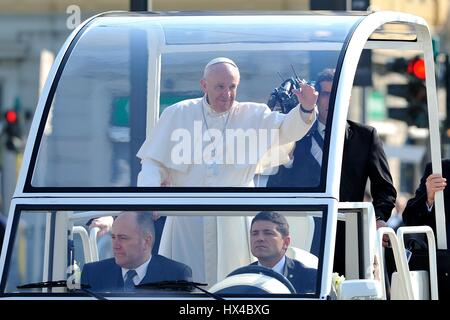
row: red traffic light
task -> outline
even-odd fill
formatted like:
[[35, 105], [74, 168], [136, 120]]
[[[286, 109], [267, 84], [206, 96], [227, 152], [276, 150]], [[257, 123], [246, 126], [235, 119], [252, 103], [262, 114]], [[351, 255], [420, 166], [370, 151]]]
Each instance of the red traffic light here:
[[421, 80], [425, 80], [426, 73], [425, 72], [425, 64], [423, 59], [421, 58], [415, 58], [408, 63], [407, 70], [408, 73]]
[[6, 121], [11, 124], [16, 122], [17, 120], [17, 112], [13, 110], [8, 110], [10, 111], [6, 111], [5, 116]]

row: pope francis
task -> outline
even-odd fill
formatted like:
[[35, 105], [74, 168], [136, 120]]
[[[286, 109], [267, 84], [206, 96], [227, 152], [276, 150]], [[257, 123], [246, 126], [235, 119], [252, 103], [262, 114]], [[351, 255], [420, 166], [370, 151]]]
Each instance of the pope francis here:
[[[300, 89], [294, 91], [300, 103], [287, 114], [272, 112], [266, 104], [247, 102], [239, 102], [235, 100], [240, 78], [239, 69], [234, 61], [223, 57], [212, 59], [205, 67], [200, 83], [204, 96], [200, 98], [182, 101], [167, 108], [162, 114], [151, 134], [143, 144], [137, 154], [141, 161], [142, 168], [138, 176], [138, 186], [157, 187], [254, 187], [253, 179], [256, 174], [289, 161], [289, 154], [295, 143], [307, 133], [316, 118], [316, 103], [318, 94], [312, 86], [303, 83]], [[211, 285], [222, 279], [235, 268], [250, 263], [252, 258], [248, 236], [250, 223], [246, 217], [179, 217], [169, 216], [166, 221], [161, 240], [159, 254], [187, 264], [193, 269], [193, 281], [206, 282]]]

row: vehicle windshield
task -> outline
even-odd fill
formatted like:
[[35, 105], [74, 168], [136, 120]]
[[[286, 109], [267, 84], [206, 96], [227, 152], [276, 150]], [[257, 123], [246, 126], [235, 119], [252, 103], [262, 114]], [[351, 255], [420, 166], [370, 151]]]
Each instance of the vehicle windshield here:
[[[11, 257], [5, 266], [1, 291], [9, 295], [45, 292], [83, 294], [80, 290], [81, 286], [103, 295], [172, 296], [185, 295], [203, 297], [204, 293], [200, 290], [186, 291], [184, 286], [140, 288], [125, 289], [127, 270], [135, 269], [138, 275], [133, 285], [156, 283], [163, 281], [191, 281], [202, 284], [201, 288], [223, 296], [275, 296], [317, 297], [320, 289], [320, 273], [322, 269], [324, 228], [326, 221], [325, 206], [302, 208], [298, 205], [296, 209], [274, 211], [222, 210], [218, 211], [192, 210], [121, 211], [56, 209], [58, 210], [27, 209], [19, 211], [17, 223], [13, 227], [8, 253]], [[67, 285], [57, 288], [17, 288], [35, 282], [67, 280]], [[201, 230], [185, 230], [190, 221], [203, 218], [203, 227], [216, 225], [206, 233]], [[92, 228], [97, 223], [108, 225], [107, 229]], [[223, 243], [216, 240], [219, 234], [227, 234]], [[262, 275], [251, 268], [263, 267]], [[165, 222], [164, 233], [161, 227]], [[271, 260], [275, 266], [268, 265]]]
[[[306, 15], [266, 16], [228, 15], [190, 17], [182, 16], [157, 16], [107, 16], [96, 19], [86, 25], [70, 46], [58, 71], [46, 104], [46, 116], [42, 120], [26, 183], [27, 190], [45, 192], [45, 188], [69, 188], [72, 192], [78, 188], [119, 188], [123, 191], [135, 191], [132, 187], [188, 187], [256, 187], [260, 190], [272, 190], [321, 192], [325, 190], [326, 164], [328, 160], [329, 134], [324, 131], [318, 143], [319, 148], [315, 157], [316, 167], [309, 178], [299, 180], [284, 174], [284, 168], [297, 164], [291, 159], [301, 160], [300, 147], [295, 156], [293, 144], [308, 133], [304, 118], [298, 116], [298, 99], [293, 90], [304, 81], [313, 85], [321, 71], [325, 69], [339, 69], [339, 58], [344, 50], [347, 37], [362, 16], [322, 16]], [[235, 98], [238, 107], [216, 119], [214, 109], [197, 108], [205, 94], [201, 82], [206, 64], [217, 56], [232, 59], [239, 69], [240, 79]], [[138, 175], [141, 170], [141, 159], [153, 160], [166, 171], [166, 178], [153, 184], [145, 174], [142, 182], [138, 183]], [[333, 78], [317, 104], [328, 95], [329, 105], [323, 106], [330, 116], [321, 115], [324, 126], [334, 112], [335, 84]], [[175, 118], [169, 116], [163, 121], [158, 119], [167, 107], [190, 98], [188, 113], [178, 112]], [[137, 155], [145, 141], [156, 146], [145, 148]], [[222, 139], [210, 138], [211, 129]], [[160, 156], [150, 155], [152, 147], [156, 149]], [[311, 103], [306, 101], [303, 108], [309, 108]], [[155, 193], [163, 188], [154, 188]]]

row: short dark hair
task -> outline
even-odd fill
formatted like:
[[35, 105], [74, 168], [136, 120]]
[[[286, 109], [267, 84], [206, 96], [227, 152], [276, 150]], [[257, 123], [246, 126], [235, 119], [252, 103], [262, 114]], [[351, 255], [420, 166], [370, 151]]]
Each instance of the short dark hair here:
[[321, 82], [326, 81], [328, 81], [333, 82], [335, 73], [335, 69], [327, 68], [323, 70], [318, 74], [317, 79], [315, 83], [315, 87], [316, 91], [320, 94], [322, 89], [321, 86]]
[[276, 212], [272, 211], [261, 211], [254, 217], [251, 223], [251, 227], [252, 227], [255, 221], [269, 221], [277, 225], [276, 229], [281, 233], [283, 237], [288, 236], [289, 234], [289, 225], [285, 217], [282, 215]]

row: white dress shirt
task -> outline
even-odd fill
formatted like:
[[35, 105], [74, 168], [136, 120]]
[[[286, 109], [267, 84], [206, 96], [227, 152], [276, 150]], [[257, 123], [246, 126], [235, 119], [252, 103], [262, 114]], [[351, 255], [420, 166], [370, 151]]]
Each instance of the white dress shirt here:
[[[149, 262], [151, 261], [152, 255], [150, 255], [149, 259], [143, 263], [143, 264], [138, 267], [134, 269], [136, 271], [137, 275], [133, 277], [133, 283], [136, 285], [140, 283], [142, 281], [146, 274]], [[122, 276], [125, 283], [126, 277], [126, 273], [131, 269], [127, 269], [122, 267], [121, 269], [122, 271]]]
[[[286, 257], [284, 254], [283, 256], [271, 269], [276, 272], [282, 275], [284, 275], [284, 269], [286, 258]], [[261, 262], [258, 261], [258, 265], [264, 267], [266, 267], [259, 263]]]

